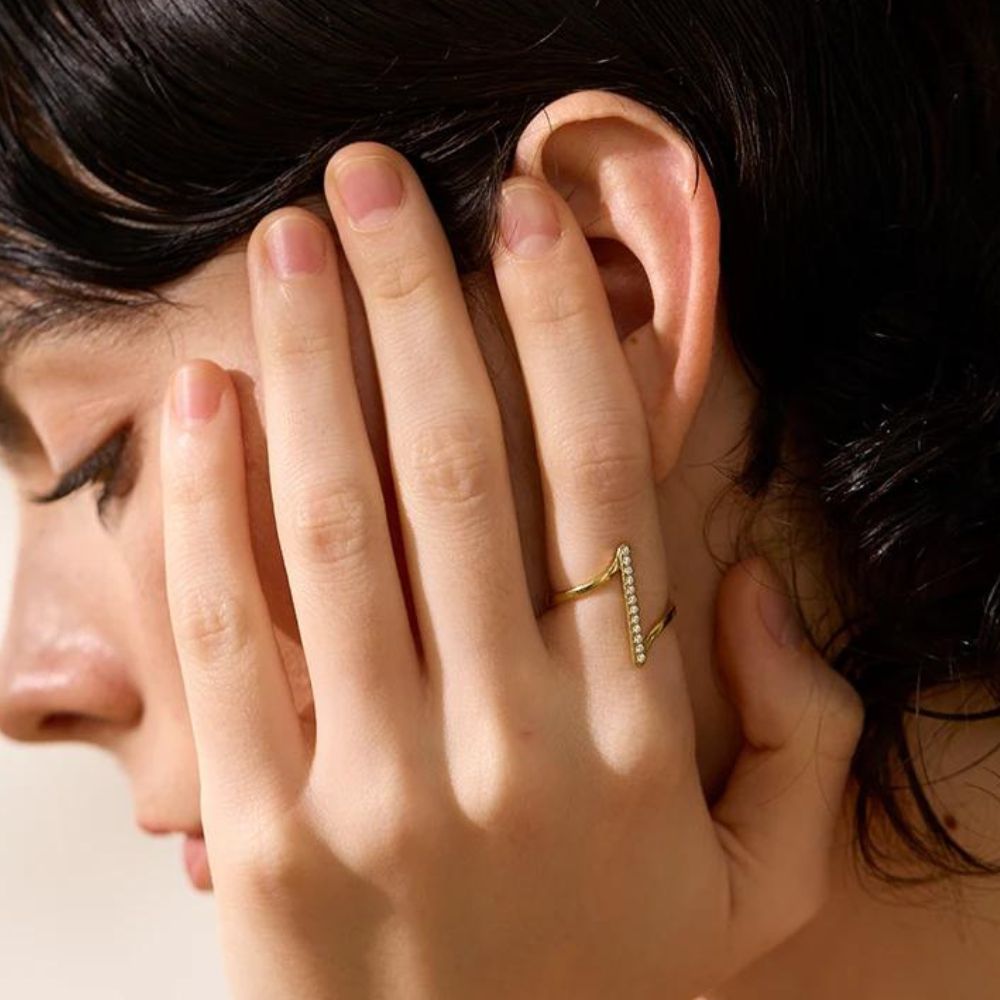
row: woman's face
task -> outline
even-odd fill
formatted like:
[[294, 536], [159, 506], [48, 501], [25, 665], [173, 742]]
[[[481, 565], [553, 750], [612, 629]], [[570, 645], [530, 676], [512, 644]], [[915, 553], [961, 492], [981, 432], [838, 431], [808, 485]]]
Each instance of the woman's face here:
[[[25, 741], [84, 740], [112, 751], [131, 779], [136, 820], [147, 830], [197, 832], [200, 826], [197, 762], [172, 638], [164, 584], [158, 445], [161, 408], [171, 373], [185, 358], [208, 357], [232, 372], [241, 398], [251, 519], [257, 561], [299, 715], [307, 735], [314, 726], [311, 694], [272, 516], [244, 247], [242, 240], [165, 290], [190, 308], [100, 324], [91, 335], [73, 334], [36, 341], [12, 358], [3, 377], [7, 395], [23, 413], [29, 428], [23, 447], [6, 455], [22, 498], [20, 548], [8, 627], [0, 660], [0, 728], [9, 737]], [[711, 611], [720, 571], [705, 549], [701, 520], [721, 481], [708, 463], [733, 445], [745, 414], [717, 392], [690, 436], [709, 450], [691, 457], [694, 471], [664, 503], [672, 524], [668, 556], [684, 567], [674, 596], [687, 613], [677, 625], [699, 728], [699, 762], [706, 785], [718, 784], [738, 746], [735, 723], [710, 671]], [[523, 381], [492, 283], [485, 281], [469, 305], [503, 415], [527, 572], [538, 614], [547, 594], [540, 484]], [[353, 279], [341, 263], [358, 386], [376, 461], [388, 488], [389, 464], [378, 385], [362, 305]], [[58, 480], [124, 429], [129, 428], [117, 465], [102, 481], [47, 505], [32, 504], [26, 497], [51, 492]], [[307, 198], [299, 203], [329, 220], [324, 201]]]

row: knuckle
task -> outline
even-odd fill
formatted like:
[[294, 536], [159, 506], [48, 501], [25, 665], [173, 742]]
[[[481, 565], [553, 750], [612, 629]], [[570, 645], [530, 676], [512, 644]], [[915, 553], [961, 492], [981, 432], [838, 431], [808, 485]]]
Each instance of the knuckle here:
[[297, 887], [307, 884], [310, 874], [306, 856], [306, 830], [297, 831], [289, 828], [290, 824], [274, 816], [267, 824], [257, 826], [252, 835], [244, 836], [236, 848], [228, 852], [226, 867], [226, 878], [237, 887], [241, 893], [253, 899], [274, 901], [295, 896]]
[[554, 463], [556, 475], [555, 488], [561, 483], [573, 494], [586, 497], [588, 501], [610, 506], [626, 505], [637, 499], [647, 488], [652, 472], [649, 450], [636, 443], [644, 441], [624, 419], [613, 419], [577, 429], [566, 446], [556, 449]]
[[269, 354], [282, 366], [295, 368], [305, 364], [312, 364], [330, 355], [335, 350], [335, 339], [330, 327], [307, 317], [304, 310], [295, 308], [295, 302], [290, 302], [284, 314], [273, 323], [262, 340], [268, 347]]
[[561, 285], [556, 283], [534, 301], [534, 305], [529, 305], [530, 314], [529, 322], [556, 332], [564, 329], [568, 333], [578, 330], [581, 325], [591, 322], [592, 303], [587, 294], [575, 285]]
[[370, 287], [374, 298], [383, 304], [394, 305], [422, 298], [429, 293], [435, 278], [435, 273], [428, 256], [410, 256], [391, 260], [373, 270]]
[[425, 871], [436, 851], [440, 851], [445, 827], [445, 810], [431, 810], [428, 797], [418, 795], [411, 785], [397, 784], [392, 789], [377, 796], [378, 807], [364, 810], [362, 814], [363, 834], [358, 865], [370, 877], [384, 883], [388, 881], [403, 882], [409, 877]]
[[460, 783], [463, 815], [476, 827], [507, 839], [525, 843], [539, 836], [546, 821], [546, 803], [552, 801], [552, 789], [558, 787], [558, 782], [550, 778], [551, 765], [542, 755], [512, 744], [509, 738], [498, 736], [487, 741], [481, 738], [480, 750], [475, 759], [488, 762], [472, 765]]
[[411, 809], [398, 808], [380, 816], [378, 826], [374, 831], [366, 852], [366, 867], [368, 871], [375, 871], [382, 875], [391, 874], [399, 875], [411, 871], [423, 857], [428, 847], [429, 835], [424, 824]]
[[201, 662], [209, 662], [236, 658], [246, 649], [250, 634], [250, 616], [246, 607], [237, 597], [221, 588], [213, 589], [204, 587], [192, 590], [184, 595], [174, 629], [177, 645], [186, 654]]
[[291, 527], [296, 548], [306, 559], [324, 566], [343, 567], [358, 563], [370, 549], [376, 513], [375, 507], [363, 487], [356, 483], [340, 481], [314, 484], [300, 489], [295, 495], [292, 507]]
[[164, 494], [165, 505], [185, 515], [195, 514], [212, 500], [212, 484], [217, 481], [206, 467], [212, 456], [201, 455], [198, 462], [185, 462], [181, 468], [174, 468], [171, 476], [167, 479]]
[[415, 498], [435, 505], [444, 503], [456, 508], [478, 506], [488, 495], [493, 476], [484, 441], [489, 440], [489, 434], [480, 418], [469, 415], [452, 414], [447, 421], [425, 426], [414, 434], [409, 444], [407, 469], [410, 489]]
[[614, 796], [623, 811], [646, 810], [659, 810], [688, 783], [697, 771], [693, 726], [687, 731], [657, 727], [655, 731], [630, 740], [629, 746], [616, 756]]

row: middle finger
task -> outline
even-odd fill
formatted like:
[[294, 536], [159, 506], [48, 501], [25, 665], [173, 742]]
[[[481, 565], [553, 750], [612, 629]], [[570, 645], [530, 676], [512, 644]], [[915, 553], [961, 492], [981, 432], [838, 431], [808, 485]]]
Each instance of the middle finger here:
[[473, 329], [447, 238], [415, 173], [402, 156], [379, 144], [359, 143], [337, 153], [326, 172], [327, 198], [364, 301], [380, 380], [407, 559], [418, 618], [432, 683], [435, 663], [461, 663], [461, 670], [443, 672], [442, 683], [464, 697], [511, 693], [524, 651], [531, 636], [542, 646], [528, 590], [498, 405]]

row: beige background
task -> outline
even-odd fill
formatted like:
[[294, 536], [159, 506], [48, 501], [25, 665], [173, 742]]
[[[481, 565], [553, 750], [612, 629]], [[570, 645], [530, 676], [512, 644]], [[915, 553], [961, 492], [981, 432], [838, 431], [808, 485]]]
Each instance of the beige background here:
[[[109, 754], [82, 745], [26, 746], [0, 737], [0, 999], [5, 1000], [221, 1000], [227, 996], [215, 932], [213, 896], [194, 891], [182, 866], [180, 836], [152, 838], [136, 828], [128, 783]], [[16, 540], [11, 484], [0, 474], [0, 620], [6, 621]]]

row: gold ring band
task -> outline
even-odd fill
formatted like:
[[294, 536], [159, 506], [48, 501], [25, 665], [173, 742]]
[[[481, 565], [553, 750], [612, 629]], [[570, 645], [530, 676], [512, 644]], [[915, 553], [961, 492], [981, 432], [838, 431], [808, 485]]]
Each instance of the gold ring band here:
[[550, 607], [581, 597], [607, 582], [616, 572], [620, 572], [633, 666], [641, 667], [645, 664], [649, 649], [654, 641], [673, 620], [677, 612], [676, 606], [671, 600], [667, 609], [644, 638], [642, 632], [634, 571], [631, 559], [631, 546], [624, 542], [618, 545], [615, 555], [607, 569], [587, 582], [566, 590], [555, 592], [550, 599]]

